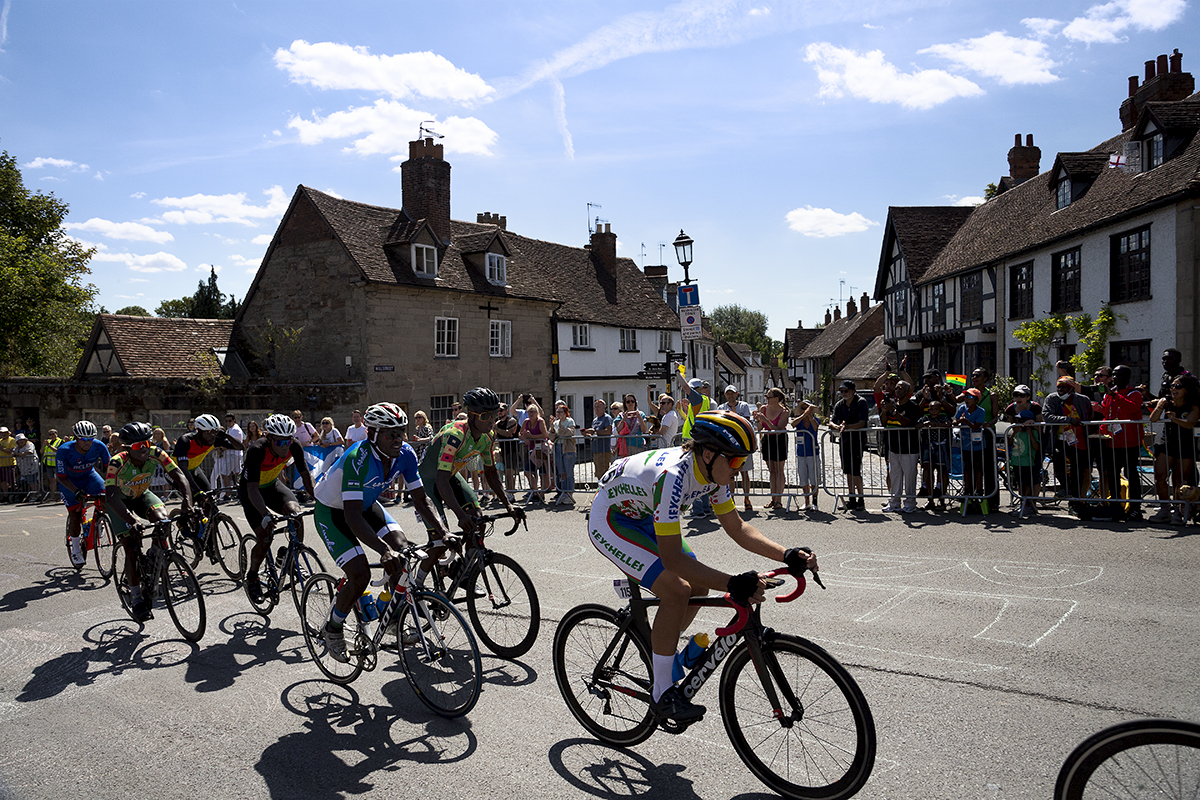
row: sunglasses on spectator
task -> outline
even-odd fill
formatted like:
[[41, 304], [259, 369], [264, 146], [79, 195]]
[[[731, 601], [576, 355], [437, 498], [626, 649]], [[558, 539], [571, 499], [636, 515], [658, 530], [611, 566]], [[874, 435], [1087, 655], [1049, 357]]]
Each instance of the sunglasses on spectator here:
[[136, 442], [129, 445], [128, 446], [130, 450], [140, 450], [147, 449], [153, 446], [151, 441], [147, 440], [147, 441]]

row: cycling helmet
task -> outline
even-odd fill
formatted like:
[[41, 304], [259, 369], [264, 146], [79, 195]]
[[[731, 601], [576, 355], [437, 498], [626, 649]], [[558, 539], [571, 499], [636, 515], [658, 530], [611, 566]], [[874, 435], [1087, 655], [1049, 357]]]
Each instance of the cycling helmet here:
[[382, 429], [405, 428], [409, 422], [405, 411], [396, 404], [385, 402], [372, 405], [367, 408], [363, 417], [366, 425], [371, 428]]
[[96, 426], [91, 422], [87, 420], [81, 420], [75, 424], [72, 430], [73, 434], [78, 438], [95, 438], [98, 432]]
[[266, 434], [276, 437], [294, 437], [296, 430], [295, 422], [289, 417], [281, 414], [275, 414], [268, 417], [264, 422], [263, 429]]
[[150, 440], [153, 430], [150, 425], [144, 422], [131, 422], [122, 427], [119, 432], [119, 438], [122, 443], [126, 445], [131, 445], [136, 443]]
[[691, 437], [697, 444], [714, 451], [731, 457], [748, 456], [757, 449], [756, 437], [751, 423], [743, 417], [730, 411], [711, 411], [697, 414], [691, 429]]
[[469, 391], [463, 395], [463, 406], [471, 413], [479, 414], [499, 411], [501, 405], [498, 395], [488, 388], [478, 387]]
[[203, 414], [195, 418], [195, 428], [199, 431], [219, 431], [223, 429], [220, 422], [214, 415], [208, 414]]

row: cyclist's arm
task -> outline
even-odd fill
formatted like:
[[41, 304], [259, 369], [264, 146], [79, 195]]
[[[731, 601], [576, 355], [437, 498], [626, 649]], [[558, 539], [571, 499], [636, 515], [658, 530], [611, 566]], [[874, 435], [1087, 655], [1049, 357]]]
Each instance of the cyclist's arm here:
[[484, 467], [484, 475], [487, 483], [494, 493], [495, 497], [501, 500], [507, 511], [511, 514], [517, 511], [509, 501], [507, 491], [497, 469], [494, 464]]
[[[693, 587], [701, 587], [721, 592], [726, 592], [731, 575], [710, 567], [687, 555], [682, 551], [682, 535], [666, 535], [656, 533], [660, 559], [665, 570], [679, 576]], [[765, 585], [760, 582], [757, 600], [762, 600], [761, 595]]]
[[768, 538], [757, 529], [740, 518], [736, 510], [731, 510], [716, 516], [727, 534], [742, 548], [757, 555], [776, 561], [782, 562], [786, 549]]
[[311, 498], [315, 493], [315, 486], [305, 458], [304, 447], [294, 440], [291, 445], [290, 451], [293, 460], [299, 473], [306, 492]]
[[183, 472], [173, 459], [164, 451], [156, 448], [156, 459], [168, 478], [172, 480], [182, 497], [181, 504], [185, 512], [191, 510], [192, 498], [192, 492], [188, 482], [181, 473]]
[[470, 517], [458, 502], [451, 485], [453, 471], [438, 469], [434, 489], [445, 505], [455, 515], [460, 526], [465, 530], [471, 530]]
[[243, 452], [246, 448], [245, 442], [239, 440], [225, 432], [221, 430], [217, 438], [216, 445], [229, 449], [235, 449]]
[[58, 473], [56, 476], [58, 484], [74, 495], [79, 495], [79, 490], [72, 481], [69, 480], [64, 474]]

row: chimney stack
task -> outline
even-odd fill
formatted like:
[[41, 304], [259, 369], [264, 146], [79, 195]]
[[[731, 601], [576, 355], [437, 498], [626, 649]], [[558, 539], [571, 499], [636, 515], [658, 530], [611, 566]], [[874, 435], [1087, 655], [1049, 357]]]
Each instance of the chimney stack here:
[[852, 318], [857, 312], [857, 307], [853, 298], [851, 298], [847, 301], [846, 316], [847, 319]]
[[615, 274], [616, 260], [616, 248], [617, 236], [611, 232], [611, 223], [600, 223], [591, 237], [590, 249], [597, 264], [611, 274]]
[[832, 321], [832, 317], [831, 313], [829, 309], [827, 309], [825, 317], [825, 325], [828, 326]]
[[860, 306], [859, 310], [863, 312], [867, 311], [869, 307], [870, 300], [868, 294], [864, 291], [861, 297]]
[[1129, 96], [1121, 104], [1119, 114], [1123, 130], [1129, 130], [1135, 125], [1145, 104], [1149, 102], [1170, 102], [1182, 100], [1191, 95], [1195, 90], [1195, 81], [1191, 74], [1182, 71], [1182, 53], [1176, 48], [1171, 55], [1161, 54], [1156, 59], [1145, 62], [1145, 78], [1143, 84], [1138, 88], [1136, 75], [1129, 78]]
[[841, 319], [841, 310], [840, 306], [835, 306], [833, 310], [833, 320], [837, 321]]
[[450, 164], [443, 159], [443, 145], [434, 143], [433, 137], [409, 142], [409, 159], [401, 164], [403, 210], [414, 220], [425, 219], [441, 241], [447, 244], [451, 238], [450, 215]]
[[1038, 175], [1040, 171], [1040, 149], [1033, 144], [1033, 134], [1027, 134], [1025, 146], [1021, 145], [1021, 134], [1017, 133], [1014, 139], [1014, 145], [1008, 153], [1009, 175], [1014, 186], [1024, 182]]
[[477, 224], [483, 224], [496, 225], [502, 230], [506, 230], [506, 217], [488, 212], [477, 213]]

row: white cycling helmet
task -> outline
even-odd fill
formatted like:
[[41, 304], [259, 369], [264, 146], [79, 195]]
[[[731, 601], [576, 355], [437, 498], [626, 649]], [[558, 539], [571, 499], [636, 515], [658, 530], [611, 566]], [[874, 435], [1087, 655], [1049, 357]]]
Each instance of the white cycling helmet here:
[[91, 422], [87, 420], [81, 420], [75, 424], [72, 430], [73, 434], [78, 438], [95, 438], [98, 432], [96, 426]]
[[275, 414], [268, 417], [263, 424], [263, 429], [267, 435], [278, 437], [294, 437], [296, 430], [296, 426], [293, 420], [287, 416], [279, 414]]
[[364, 421], [369, 428], [383, 429], [407, 428], [408, 419], [404, 410], [394, 403], [383, 402], [369, 406], [364, 415]]
[[195, 428], [199, 431], [219, 431], [223, 429], [220, 422], [214, 415], [208, 414], [203, 414], [195, 418]]

